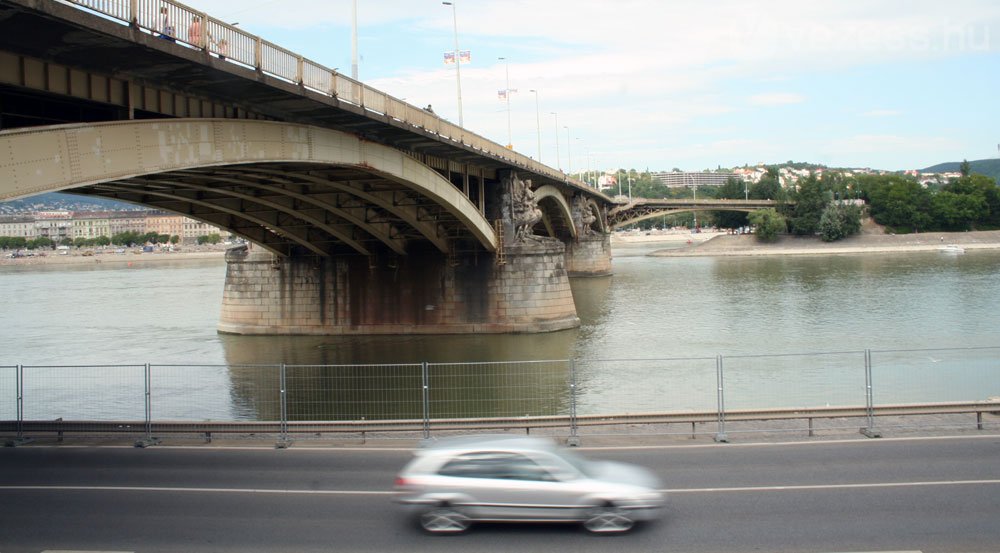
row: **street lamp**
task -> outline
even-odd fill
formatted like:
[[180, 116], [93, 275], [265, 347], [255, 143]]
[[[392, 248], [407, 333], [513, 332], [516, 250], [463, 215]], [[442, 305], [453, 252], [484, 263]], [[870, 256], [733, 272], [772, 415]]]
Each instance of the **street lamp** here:
[[497, 59], [505, 62], [505, 71], [506, 77], [504, 93], [504, 98], [506, 103], [508, 130], [508, 135], [507, 148], [512, 150], [511, 123], [510, 98], [511, 91], [509, 84], [509, 63], [504, 56]]
[[572, 171], [571, 170], [571, 149], [570, 132], [568, 126], [563, 126], [566, 130], [567, 137], [566, 142], [567, 140], [567, 148], [568, 152], [567, 157], [567, 175], [571, 175]]
[[352, 65], [351, 76], [353, 80], [357, 81], [359, 77], [358, 72], [358, 37], [357, 14], [357, 0], [353, 0], [352, 5]]
[[538, 160], [541, 164], [542, 158], [541, 149], [540, 128], [539, 101], [538, 90], [532, 89], [529, 91], [535, 94], [536, 106], [536, 128], [537, 146]]
[[555, 133], [556, 139], [557, 161], [557, 168], [561, 170], [561, 157], [559, 147], [559, 133], [558, 116], [558, 112], [550, 112], [550, 114], [554, 115], [555, 119], [555, 125], [557, 133]]
[[453, 14], [454, 36], [454, 57], [456, 69], [457, 92], [457, 96], [459, 116], [459, 126], [464, 128], [464, 123], [462, 105], [461, 82], [460, 70], [461, 58], [459, 50], [459, 46], [457, 28], [457, 15], [455, 3], [450, 1], [445, 1], [441, 4], [452, 7]]

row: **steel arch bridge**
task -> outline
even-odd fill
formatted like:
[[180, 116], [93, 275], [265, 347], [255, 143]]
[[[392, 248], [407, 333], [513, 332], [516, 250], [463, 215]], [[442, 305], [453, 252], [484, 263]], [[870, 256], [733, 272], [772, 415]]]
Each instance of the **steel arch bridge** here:
[[714, 199], [697, 200], [693, 199], [636, 199], [612, 208], [608, 213], [608, 222], [613, 229], [637, 223], [644, 220], [677, 213], [697, 211], [733, 211], [752, 212], [757, 210], [776, 207], [785, 203], [769, 200], [748, 200]]

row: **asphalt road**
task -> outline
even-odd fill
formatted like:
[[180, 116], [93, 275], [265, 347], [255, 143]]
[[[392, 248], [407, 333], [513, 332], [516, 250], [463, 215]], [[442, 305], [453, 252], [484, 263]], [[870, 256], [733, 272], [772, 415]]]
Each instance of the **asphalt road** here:
[[290, 449], [178, 448], [23, 447], [0, 449], [0, 553], [66, 550], [158, 552], [195, 551], [379, 551], [436, 552], [565, 551], [775, 552], [898, 551], [1000, 553], [1000, 436], [764, 444], [721, 444], [632, 449], [581, 450], [588, 457], [622, 460], [648, 466], [662, 477], [669, 497], [664, 520], [618, 537], [594, 537], [573, 526], [480, 525], [461, 536], [427, 536], [408, 523], [391, 502], [392, 477], [410, 456], [405, 450], [294, 447]]

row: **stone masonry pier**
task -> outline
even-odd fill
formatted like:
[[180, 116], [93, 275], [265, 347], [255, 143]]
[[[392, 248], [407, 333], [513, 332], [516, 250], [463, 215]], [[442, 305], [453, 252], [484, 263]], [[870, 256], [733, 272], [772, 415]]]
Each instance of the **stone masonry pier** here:
[[513, 333], [555, 331], [579, 326], [565, 264], [563, 244], [555, 239], [508, 246], [503, 264], [494, 263], [494, 255], [485, 252], [454, 258], [433, 251], [374, 263], [364, 256], [279, 258], [268, 252], [241, 247], [230, 250], [226, 257], [228, 266], [219, 327], [220, 333], [288, 335]]

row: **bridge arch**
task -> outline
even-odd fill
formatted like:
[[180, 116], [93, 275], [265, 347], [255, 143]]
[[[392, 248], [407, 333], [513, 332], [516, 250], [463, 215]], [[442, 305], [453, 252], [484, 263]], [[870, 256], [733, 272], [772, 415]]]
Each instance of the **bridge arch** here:
[[751, 213], [761, 208], [735, 207], [720, 207], [714, 206], [710, 208], [696, 208], [692, 207], [688, 208], [674, 208], [655, 210], [633, 215], [632, 217], [616, 219], [612, 227], [619, 228], [634, 224], [646, 220], [669, 215], [688, 212], [723, 211], [739, 211]]
[[552, 185], [544, 185], [534, 191], [535, 201], [543, 213], [543, 223], [550, 237], [560, 238], [560, 234], [576, 238], [577, 230], [573, 220], [571, 208], [560, 190]]
[[61, 190], [115, 199], [174, 212], [224, 228], [245, 237], [281, 256], [305, 253], [327, 256], [342, 252], [369, 255], [382, 251], [405, 255], [409, 244], [424, 241], [443, 253], [449, 250], [448, 240], [468, 240], [491, 252], [498, 246], [493, 227], [466, 196], [439, 173], [401, 151], [336, 130], [279, 122], [219, 119], [173, 119], [48, 126], [0, 132], [0, 201]]

